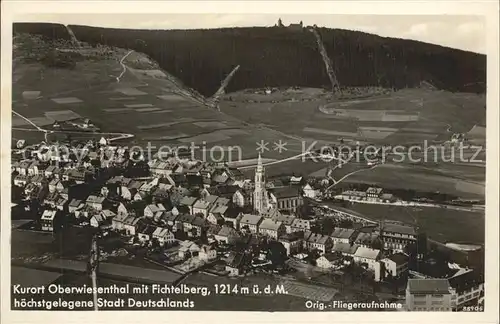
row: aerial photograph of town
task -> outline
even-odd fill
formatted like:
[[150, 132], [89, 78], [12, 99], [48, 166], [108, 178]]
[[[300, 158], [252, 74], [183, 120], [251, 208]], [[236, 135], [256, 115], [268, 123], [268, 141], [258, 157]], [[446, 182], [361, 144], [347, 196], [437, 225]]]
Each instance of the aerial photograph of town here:
[[[185, 29], [186, 20], [209, 21], [201, 17], [173, 17], [167, 27], [116, 26], [52, 22], [17, 22], [13, 24], [12, 65], [11, 209], [11, 310], [98, 310], [302, 311], [485, 312], [486, 51], [482, 48], [457, 48], [411, 37], [397, 37], [365, 29], [343, 28], [340, 18], [329, 25], [319, 16], [271, 15], [263, 22]], [[463, 16], [452, 29], [465, 35], [467, 26], [484, 24], [480, 18]], [[390, 23], [407, 23], [408, 17], [391, 17]], [[423, 26], [434, 18], [413, 18]], [[364, 17], [364, 25], [376, 22]]]

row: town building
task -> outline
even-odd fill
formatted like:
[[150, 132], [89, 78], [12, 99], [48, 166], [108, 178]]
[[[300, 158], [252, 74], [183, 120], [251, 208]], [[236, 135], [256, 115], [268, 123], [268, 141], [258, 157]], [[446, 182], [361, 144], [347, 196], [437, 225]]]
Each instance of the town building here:
[[372, 201], [377, 200], [379, 199], [381, 194], [382, 194], [382, 188], [377, 188], [371, 187], [366, 190], [366, 196], [368, 201]]
[[381, 223], [379, 227], [373, 231], [380, 237], [384, 245], [384, 248], [388, 250], [392, 250], [395, 252], [404, 252], [406, 247], [409, 245], [417, 244], [417, 233], [414, 227], [406, 225], [395, 224], [391, 223]]
[[267, 218], [265, 218], [261, 223], [258, 230], [260, 234], [268, 236], [268, 237], [276, 240], [281, 236], [286, 233], [286, 229], [284, 224], [282, 223], [284, 222], [277, 221]]
[[315, 250], [319, 250], [323, 254], [331, 251], [333, 246], [333, 242], [331, 238], [327, 235], [323, 235], [318, 233], [313, 233], [307, 230], [304, 234], [304, 248], [310, 251]]
[[359, 247], [358, 245], [354, 244], [344, 243], [338, 242], [333, 245], [332, 250], [333, 252], [337, 252], [347, 257], [353, 257]]
[[354, 262], [362, 264], [366, 264], [368, 269], [372, 270], [370, 271], [375, 271], [376, 267], [378, 266], [378, 262], [380, 258], [381, 254], [380, 250], [363, 247], [359, 247], [354, 254], [353, 257]]
[[380, 260], [379, 261], [385, 265], [381, 268], [386, 270], [381, 273], [382, 280], [384, 278], [391, 277], [396, 278], [404, 276], [408, 273], [408, 263], [409, 259], [408, 256], [402, 253], [398, 252]]
[[409, 279], [407, 284], [406, 293], [406, 307], [408, 311], [452, 311], [452, 306], [451, 299], [452, 295], [450, 291], [450, 286], [447, 279]]
[[304, 232], [293, 232], [284, 235], [280, 237], [278, 241], [283, 244], [287, 252], [287, 256], [292, 255], [302, 252], [303, 248], [303, 246]]
[[468, 269], [462, 269], [449, 279], [448, 280], [451, 290], [452, 297], [451, 298], [451, 306], [453, 310], [459, 310], [465, 306], [474, 306], [478, 304], [479, 299], [484, 292], [484, 280], [476, 271]]
[[60, 228], [62, 221], [61, 216], [62, 218], [62, 216], [60, 212], [61, 211], [45, 209], [43, 213], [40, 220], [41, 228], [44, 231], [54, 232], [58, 230]]
[[342, 260], [342, 255], [338, 253], [334, 253], [330, 252], [329, 253], [325, 253], [325, 254], [316, 259], [316, 266], [320, 268], [327, 269], [331, 269], [336, 267], [340, 265]]
[[175, 239], [174, 235], [169, 229], [161, 227], [157, 227], [153, 233], [152, 238], [157, 240], [161, 247], [162, 246], [168, 246], [172, 245], [175, 241]]
[[[297, 232], [301, 231], [303, 232], [310, 231], [311, 227], [311, 221], [306, 219], [303, 219], [295, 218], [290, 226], [290, 232]], [[288, 229], [287, 227], [287, 231], [288, 233]]]
[[240, 234], [233, 228], [228, 226], [222, 226], [222, 227], [218, 232], [218, 233], [214, 235], [215, 240], [219, 242], [222, 242], [226, 244], [235, 244], [238, 240], [240, 238]]
[[272, 189], [271, 194], [271, 198], [273, 203], [279, 211], [284, 211], [290, 213], [296, 213], [298, 208], [303, 205], [303, 198], [301, 194], [298, 186], [290, 186], [277, 188]]
[[239, 227], [241, 231], [248, 229], [249, 232], [253, 234], [259, 233], [259, 227], [263, 220], [263, 217], [261, 216], [249, 214], [244, 214], [241, 219], [239, 223]]
[[211, 246], [205, 245], [203, 245], [200, 249], [198, 256], [201, 261], [209, 262], [215, 260], [217, 257], [217, 253], [216, 249]]
[[334, 244], [338, 242], [341, 243], [350, 243], [354, 240], [355, 234], [356, 234], [354, 229], [349, 229], [337, 227], [338, 228], [335, 228], [331, 235], [330, 235], [332, 239]]

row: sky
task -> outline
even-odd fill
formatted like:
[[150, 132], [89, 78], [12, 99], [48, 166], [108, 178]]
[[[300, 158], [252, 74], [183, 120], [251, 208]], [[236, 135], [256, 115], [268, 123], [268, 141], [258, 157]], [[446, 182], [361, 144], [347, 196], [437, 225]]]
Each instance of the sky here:
[[280, 17], [284, 24], [297, 23], [302, 20], [305, 25], [317, 25], [321, 27], [336, 28], [362, 31], [386, 37], [392, 37], [416, 40], [479, 53], [486, 54], [486, 22], [483, 16], [454, 15], [354, 15], [326, 14], [322, 15], [268, 14], [121, 14], [110, 16], [106, 14], [94, 14], [90, 15], [82, 14], [44, 14], [32, 19], [28, 17], [22, 21], [40, 21], [118, 28], [143, 29], [186, 29], [259, 26], [273, 26]]

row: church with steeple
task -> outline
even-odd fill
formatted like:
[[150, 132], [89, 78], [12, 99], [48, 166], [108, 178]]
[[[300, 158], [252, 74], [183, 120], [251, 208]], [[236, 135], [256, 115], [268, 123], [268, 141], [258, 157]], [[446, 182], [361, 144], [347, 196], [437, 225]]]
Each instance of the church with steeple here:
[[265, 183], [265, 171], [262, 162], [261, 156], [259, 153], [255, 175], [255, 185], [253, 201], [254, 209], [258, 214], [262, 214], [266, 212], [270, 207], [268, 194], [267, 193]]

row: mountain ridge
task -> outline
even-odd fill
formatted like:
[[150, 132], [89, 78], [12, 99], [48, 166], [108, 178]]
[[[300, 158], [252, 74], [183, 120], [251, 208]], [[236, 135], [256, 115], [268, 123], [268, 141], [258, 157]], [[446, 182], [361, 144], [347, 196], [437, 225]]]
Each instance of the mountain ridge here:
[[[249, 88], [260, 88], [268, 86], [292, 86], [327, 87], [329, 80], [312, 34], [305, 30], [291, 30], [284, 27], [250, 27], [185, 30], [141, 30], [93, 27], [77, 25], [69, 25], [79, 40], [93, 45], [100, 44], [131, 49], [144, 53], [157, 62], [161, 67], [177, 77], [188, 86], [197, 90], [205, 96], [210, 96], [218, 89], [221, 80], [237, 65], [242, 66], [227, 88], [228, 92]], [[418, 87], [423, 81], [429, 82], [439, 89], [457, 92], [468, 92], [485, 93], [486, 59], [485, 55], [422, 42], [384, 37], [362, 32], [339, 29], [318, 28], [328, 53], [336, 69], [341, 86], [379, 86], [396, 89]], [[50, 38], [70, 38], [64, 26], [57, 24], [15, 23], [13, 31], [40, 34]]]

